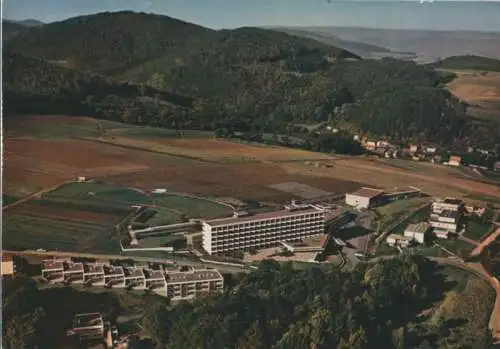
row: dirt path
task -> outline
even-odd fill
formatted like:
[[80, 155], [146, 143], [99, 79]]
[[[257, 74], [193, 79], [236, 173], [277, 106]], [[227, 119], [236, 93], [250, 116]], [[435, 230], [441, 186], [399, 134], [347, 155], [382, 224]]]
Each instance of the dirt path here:
[[27, 196], [2, 207], [3, 212], [4, 211], [8, 208], [10, 208], [21, 204], [33, 199], [41, 197], [43, 194], [51, 191], [54, 190], [63, 185], [68, 184], [74, 182], [71, 180], [67, 181], [65, 181], [61, 183], [59, 183], [49, 188], [46, 188], [34, 193]]

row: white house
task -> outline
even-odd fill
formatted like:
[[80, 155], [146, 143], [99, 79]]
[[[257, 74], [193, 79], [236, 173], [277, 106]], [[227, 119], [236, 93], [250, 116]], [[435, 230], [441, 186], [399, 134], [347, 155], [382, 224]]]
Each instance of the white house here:
[[386, 239], [387, 244], [390, 246], [408, 247], [411, 243], [413, 240], [413, 238], [396, 234], [390, 234]]
[[424, 243], [426, 233], [430, 230], [430, 225], [426, 222], [422, 222], [415, 224], [411, 224], [405, 229], [404, 234], [405, 237], [408, 237], [413, 239], [419, 243], [422, 244]]

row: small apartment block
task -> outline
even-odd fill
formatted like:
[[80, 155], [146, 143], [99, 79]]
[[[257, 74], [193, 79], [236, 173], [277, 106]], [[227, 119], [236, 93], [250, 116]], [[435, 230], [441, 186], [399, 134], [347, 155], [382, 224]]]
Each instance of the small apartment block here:
[[146, 288], [153, 290], [162, 289], [160, 288], [165, 288], [166, 284], [166, 281], [165, 276], [162, 270], [143, 269], [145, 280]]
[[178, 270], [176, 271], [166, 271], [166, 296], [173, 300], [190, 299], [194, 297], [216, 292], [218, 293], [223, 291], [223, 278], [217, 269], [196, 269], [192, 268], [185, 271]]
[[[464, 205], [461, 200], [453, 198], [445, 198], [447, 199], [436, 200], [432, 205], [432, 211], [429, 219], [429, 223], [433, 229], [436, 236], [443, 238], [444, 237], [448, 238], [448, 234], [443, 232], [453, 233], [457, 233], [462, 225], [462, 219], [464, 212]], [[439, 231], [439, 235], [435, 233]]]
[[125, 283], [127, 287], [131, 287], [137, 289], [144, 289], [146, 286], [146, 282], [144, 273], [142, 268], [134, 267], [124, 267], [123, 270], [124, 268]]
[[48, 281], [52, 283], [63, 282], [64, 280], [64, 268], [63, 261], [59, 260], [42, 260], [42, 277]]
[[84, 268], [83, 263], [76, 263], [69, 261], [65, 261], [64, 263], [63, 261], [64, 269], [64, 281], [70, 283], [83, 283], [84, 281]]
[[104, 273], [104, 279], [106, 286], [111, 287], [125, 287], [125, 277], [123, 268], [120, 266], [103, 265]]
[[84, 267], [84, 283], [89, 284], [96, 286], [104, 286], [105, 284], [105, 278], [104, 269], [102, 264], [85, 264]]
[[324, 220], [326, 211], [309, 206], [305, 207], [300, 207], [289, 205], [285, 210], [251, 215], [245, 212], [238, 212], [231, 218], [219, 219], [203, 222], [203, 248], [210, 254], [224, 253], [237, 250], [248, 250], [254, 248], [267, 248], [279, 245], [280, 241], [297, 241], [308, 237], [322, 235], [324, 232]]
[[73, 331], [78, 335], [81, 342], [90, 340], [103, 339], [104, 337], [104, 323], [102, 318], [99, 313], [86, 313], [84, 314], [79, 314], [75, 315], [73, 322]]

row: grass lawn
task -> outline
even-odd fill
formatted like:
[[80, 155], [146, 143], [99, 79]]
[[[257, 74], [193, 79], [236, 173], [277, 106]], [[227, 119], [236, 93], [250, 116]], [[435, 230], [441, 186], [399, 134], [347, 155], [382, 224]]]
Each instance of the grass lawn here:
[[399, 213], [407, 213], [411, 208], [416, 207], [428, 201], [428, 198], [417, 197], [404, 200], [397, 200], [393, 202], [376, 208], [377, 213], [383, 216], [387, 216], [388, 215], [392, 216]]
[[188, 217], [197, 218], [205, 218], [225, 216], [231, 215], [233, 211], [230, 207], [206, 199], [193, 197], [170, 194], [164, 195], [155, 195], [155, 204], [161, 206], [185, 213]]
[[[84, 137], [95, 138], [100, 136], [100, 131], [96, 123], [91, 123], [93, 122], [79, 124], [60, 122], [30, 122], [28, 115], [25, 123], [20, 121], [25, 117], [21, 116], [15, 116], [20, 119], [13, 122], [8, 122], [6, 128], [6, 134], [12, 136], [25, 136], [41, 138], [57, 138]], [[55, 118], [49, 116], [43, 116], [44, 119], [50, 120]], [[70, 120], [71, 116], [66, 119]]]
[[419, 254], [428, 257], [449, 257], [450, 255], [437, 246], [418, 246], [413, 248], [413, 250], [415, 254]]
[[145, 223], [152, 226], [161, 225], [173, 224], [182, 222], [181, 217], [170, 209], [163, 207], [157, 207], [153, 209], [156, 211], [156, 214], [146, 221]]
[[5, 214], [3, 224], [3, 248], [8, 249], [37, 249], [39, 248], [51, 250], [104, 253], [115, 253], [119, 252], [119, 247], [116, 240], [114, 228], [86, 223], [74, 222], [22, 215]]
[[52, 194], [69, 198], [79, 198], [86, 197], [90, 196], [89, 193], [100, 194], [98, 193], [109, 191], [114, 191], [120, 189], [119, 187], [104, 183], [96, 182], [75, 182], [63, 185], [52, 191], [48, 194]]
[[448, 239], [441, 239], [435, 242], [438, 244], [448, 250], [456, 254], [460, 250], [462, 250], [471, 251], [474, 247], [475, 246], [465, 241], [461, 240], [457, 238], [452, 238]]
[[180, 235], [169, 235], [167, 236], [158, 236], [139, 239], [139, 247], [147, 248], [172, 246], [175, 247], [180, 244], [185, 246], [186, 238]]

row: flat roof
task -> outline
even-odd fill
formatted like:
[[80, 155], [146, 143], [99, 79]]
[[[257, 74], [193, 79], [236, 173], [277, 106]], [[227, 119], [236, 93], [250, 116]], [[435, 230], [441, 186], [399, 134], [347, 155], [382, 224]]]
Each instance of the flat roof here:
[[84, 268], [83, 263], [77, 262], [78, 263], [70, 262], [63, 262], [64, 266], [64, 271], [67, 272], [83, 272], [84, 270]]
[[104, 269], [103, 265], [99, 264], [95, 264], [91, 263], [93, 264], [86, 264], [84, 265], [84, 269], [85, 273], [99, 273], [104, 274]]
[[405, 240], [410, 241], [414, 238], [410, 237], [407, 237], [402, 235], [396, 234], [389, 234], [387, 237], [387, 239], [391, 238], [397, 240]]
[[9, 262], [13, 261], [13, 255], [8, 253], [2, 253], [2, 262]]
[[123, 267], [119, 266], [105, 265], [103, 267], [105, 275], [124, 275], [124, 272]]
[[124, 267], [124, 273], [125, 277], [143, 277], [144, 279], [144, 273], [142, 269], [141, 268], [133, 267]]
[[143, 269], [144, 275], [146, 279], [146, 280], [159, 279], [165, 280], [165, 278], [164, 273], [160, 270], [147, 269]]
[[405, 232], [408, 231], [410, 231], [418, 233], [424, 233], [430, 228], [430, 224], [426, 222], [418, 222], [420, 223], [413, 224], [409, 224], [405, 230]]
[[192, 269], [192, 270], [185, 272], [178, 271], [176, 272], [166, 272], [166, 278], [167, 282], [175, 282], [194, 281], [198, 281], [218, 279], [222, 278], [221, 274], [217, 270], [213, 269], [195, 269], [197, 270]]
[[61, 270], [64, 268], [63, 263], [62, 261], [56, 260], [46, 260], [42, 261], [42, 270]]
[[369, 198], [372, 198], [380, 195], [384, 193], [384, 191], [382, 190], [377, 189], [373, 188], [363, 187], [353, 192], [348, 194], [352, 195]]
[[314, 208], [310, 208], [308, 209], [288, 210], [284, 210], [269, 212], [261, 213], [240, 217], [230, 217], [206, 221], [204, 222], [212, 226], [223, 225], [229, 225], [233, 224], [242, 223], [255, 220], [264, 220], [277, 218], [290, 217], [297, 216], [305, 214], [318, 213], [322, 213], [326, 211]]
[[73, 325], [74, 329], [90, 327], [95, 326], [103, 326], [103, 320], [100, 314], [101, 313], [85, 313], [83, 314], [76, 314], [74, 318]]

